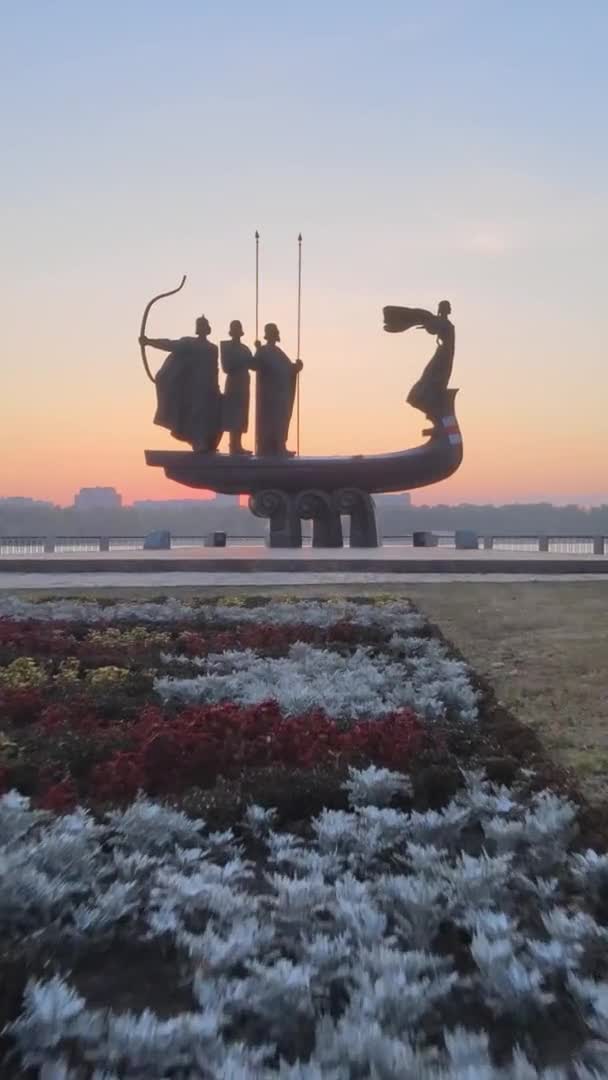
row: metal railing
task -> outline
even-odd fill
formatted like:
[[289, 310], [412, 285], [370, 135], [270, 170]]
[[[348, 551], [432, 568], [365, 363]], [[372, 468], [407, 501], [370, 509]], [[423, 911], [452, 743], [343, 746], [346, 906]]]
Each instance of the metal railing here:
[[[0, 537], [0, 556], [95, 553], [141, 551], [144, 547], [144, 536], [84, 537]], [[507, 552], [519, 552], [585, 555], [605, 555], [608, 551], [608, 536], [550, 535], [516, 535], [494, 534], [479, 537], [479, 547], [488, 550]], [[171, 550], [200, 548], [205, 546], [205, 536], [182, 536], [176, 535], [171, 537]], [[263, 536], [239, 536], [227, 536], [227, 544], [231, 547], [264, 547], [265, 541]], [[383, 537], [384, 547], [413, 547], [413, 533], [399, 535], [388, 535]], [[437, 547], [449, 550], [456, 549], [454, 533], [433, 533]], [[310, 536], [304, 536], [303, 542], [305, 547], [311, 544]]]

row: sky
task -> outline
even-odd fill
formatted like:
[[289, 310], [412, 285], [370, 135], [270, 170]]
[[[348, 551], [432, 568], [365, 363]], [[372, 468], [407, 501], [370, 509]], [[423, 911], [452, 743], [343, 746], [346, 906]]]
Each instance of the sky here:
[[303, 233], [301, 447], [303, 454], [374, 453], [417, 445], [425, 419], [404, 402], [435, 346], [427, 334], [386, 335], [381, 328], [385, 303], [432, 308], [446, 296], [452, 303], [457, 342], [454, 375], [465, 458], [452, 479], [414, 494], [414, 502], [504, 502], [608, 493], [608, 356], [598, 314], [606, 310], [608, 239], [608, 140], [606, 131], [608, 7], [604, 0], [374, 0], [256, 0], [103, 0], [0, 0], [0, 118], [3, 151], [0, 172], [0, 282], [3, 364], [0, 403], [0, 495], [29, 495], [66, 503], [81, 486], [114, 485], [126, 500], [193, 495], [144, 464], [144, 448], [170, 448], [170, 434], [152, 424], [156, 396], [142, 369], [137, 339], [143, 307], [151, 296], [189, 278], [181, 293], [155, 306], [147, 330], [153, 337], [190, 334], [197, 314], [207, 314], [218, 342], [232, 318], [242, 318], [250, 345], [254, 337], [254, 232], [260, 230], [261, 322], [277, 321], [287, 353], [296, 353], [297, 234]]

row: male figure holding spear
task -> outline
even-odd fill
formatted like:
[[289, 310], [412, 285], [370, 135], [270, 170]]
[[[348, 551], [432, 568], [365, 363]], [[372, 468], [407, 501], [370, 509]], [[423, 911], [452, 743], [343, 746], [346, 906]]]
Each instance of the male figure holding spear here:
[[301, 359], [292, 362], [279, 346], [280, 332], [275, 323], [267, 323], [264, 329], [265, 346], [256, 340], [256, 350], [251, 366], [257, 372], [256, 389], [256, 456], [295, 456], [294, 451], [287, 451], [286, 444], [295, 399], [297, 377], [303, 366]]

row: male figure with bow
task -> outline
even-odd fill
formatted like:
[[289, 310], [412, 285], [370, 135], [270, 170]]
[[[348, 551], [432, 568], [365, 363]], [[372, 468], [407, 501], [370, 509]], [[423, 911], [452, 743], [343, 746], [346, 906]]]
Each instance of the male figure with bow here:
[[140, 341], [142, 348], [149, 346], [169, 353], [156, 376], [157, 406], [154, 423], [167, 428], [176, 439], [189, 443], [196, 452], [214, 453], [217, 449], [222, 433], [221, 406], [217, 346], [207, 339], [212, 329], [204, 314], [196, 320], [195, 335], [176, 339], [151, 339], [142, 334]]

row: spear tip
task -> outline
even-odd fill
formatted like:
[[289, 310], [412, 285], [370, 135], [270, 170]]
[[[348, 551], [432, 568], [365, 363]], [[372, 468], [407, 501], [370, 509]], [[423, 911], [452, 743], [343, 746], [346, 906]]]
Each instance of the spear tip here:
[[298, 242], [301, 243], [302, 243], [302, 235], [303, 234], [299, 233], [298, 238]]
[[258, 231], [256, 229], [255, 235], [255, 239], [258, 240], [260, 235]]

